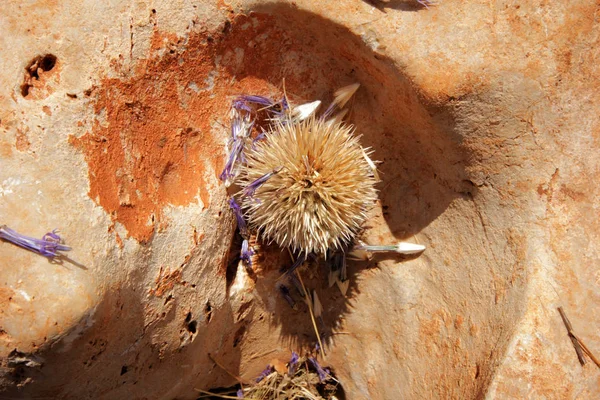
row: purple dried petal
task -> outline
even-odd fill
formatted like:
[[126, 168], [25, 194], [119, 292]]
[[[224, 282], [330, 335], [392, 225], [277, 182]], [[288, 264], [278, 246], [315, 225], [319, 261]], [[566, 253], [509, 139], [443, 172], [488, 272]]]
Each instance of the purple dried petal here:
[[296, 303], [293, 298], [292, 298], [289, 290], [288, 287], [278, 282], [277, 287], [277, 288], [284, 299], [287, 301], [291, 308], [295, 309], [296, 307]]
[[231, 134], [232, 132], [232, 139], [235, 140], [239, 138], [245, 138], [249, 137], [252, 129], [254, 125], [255, 121], [251, 121], [249, 115], [242, 118], [238, 117], [240, 116], [235, 116], [232, 121]]
[[249, 196], [247, 197], [252, 197], [257, 189], [269, 179], [274, 175], [278, 173], [282, 168], [283, 167], [279, 167], [270, 172], [265, 174], [254, 181], [245, 188], [244, 189], [244, 195]]
[[288, 368], [288, 375], [292, 377], [295, 373], [297, 369], [299, 360], [299, 356], [296, 352], [292, 352], [292, 356], [289, 363]]
[[266, 97], [257, 95], [242, 95], [235, 100], [240, 101], [248, 103], [253, 103], [268, 107], [272, 107], [275, 103], [270, 99]]
[[243, 391], [242, 389], [238, 389], [237, 393], [236, 394], [237, 398], [243, 399], [244, 397]]
[[292, 352], [292, 356], [290, 360], [290, 365], [294, 365], [298, 363], [299, 359], [299, 355], [295, 352]]
[[328, 379], [329, 372], [327, 369], [323, 369], [318, 363], [315, 358], [311, 357], [308, 358], [308, 359], [316, 370], [319, 377], [319, 380], [322, 382]]
[[72, 249], [65, 245], [60, 244], [61, 238], [56, 232], [56, 230], [45, 234], [42, 239], [37, 239], [20, 234], [4, 225], [0, 226], [0, 238], [46, 257], [51, 258], [57, 256], [59, 251], [68, 251]]
[[259, 377], [256, 378], [256, 383], [258, 383], [260, 382], [269, 375], [270, 375], [272, 371], [272, 367], [271, 365], [267, 365], [267, 366], [259, 376]]
[[289, 274], [288, 277], [289, 281], [294, 285], [298, 292], [302, 297], [306, 297], [305, 291], [304, 290], [296, 275], [294, 274]]
[[229, 182], [234, 179], [237, 173], [237, 160], [242, 157], [243, 145], [243, 140], [238, 138], [232, 141], [232, 149], [229, 155], [228, 160], [223, 171], [220, 176], [220, 179], [226, 182]]
[[322, 113], [321, 119], [325, 120], [329, 118], [337, 108], [338, 108], [336, 104], [332, 102], [323, 114]]
[[306, 261], [307, 257], [306, 253], [300, 253], [300, 254], [296, 260], [292, 265], [286, 272], [286, 275], [291, 276], [292, 276], [294, 271]]
[[289, 110], [289, 104], [286, 97], [284, 96], [281, 101], [282, 109], [282, 110], [286, 111]]
[[241, 251], [241, 255], [240, 257], [248, 266], [252, 266], [252, 261], [251, 257], [255, 254], [254, 253], [253, 249], [249, 247], [249, 243], [247, 239], [244, 239], [242, 244]]
[[243, 237], [247, 237], [248, 235], [247, 225], [242, 213], [241, 209], [239, 205], [236, 201], [234, 197], [229, 198], [229, 204], [236, 218], [238, 227], [240, 233]]
[[[285, 96], [280, 103], [275, 102], [271, 99], [263, 96], [253, 95], [243, 95], [236, 98], [233, 102], [233, 108], [236, 110], [244, 111], [249, 113], [253, 110], [250, 104], [255, 104], [261, 106], [261, 109], [264, 109], [268, 112], [279, 118], [284, 117], [285, 113], [289, 108], [289, 105]], [[279, 104], [282, 107], [274, 107]]]
[[255, 137], [252, 141], [252, 145], [253, 149], [256, 143], [257, 142], [265, 138], [266, 137], [266, 133], [263, 131]]
[[229, 143], [230, 152], [228, 156], [228, 160], [220, 176], [221, 180], [225, 181], [227, 187], [229, 186], [238, 174], [239, 165], [238, 161], [245, 162], [244, 145], [247, 138], [249, 138], [255, 121], [250, 121], [248, 115], [242, 118], [236, 114], [232, 121], [231, 132], [232, 136]]
[[59, 243], [61, 239], [59, 235], [57, 234], [56, 233], [57, 230], [56, 229], [51, 232], [46, 233], [42, 238], [42, 240], [47, 241], [53, 241], [57, 243]]
[[232, 106], [235, 110], [239, 110], [248, 112], [248, 113], [252, 111], [252, 110], [247, 103], [247, 102], [240, 98], [238, 98], [233, 101]]

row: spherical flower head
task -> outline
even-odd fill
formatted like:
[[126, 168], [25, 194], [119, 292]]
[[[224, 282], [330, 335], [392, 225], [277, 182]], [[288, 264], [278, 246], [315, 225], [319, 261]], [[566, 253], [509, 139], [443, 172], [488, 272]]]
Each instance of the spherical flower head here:
[[[367, 217], [367, 213], [377, 199], [376, 180], [373, 170], [367, 160], [367, 155], [354, 135], [352, 126], [312, 117], [303, 121], [283, 120], [275, 123], [268, 134], [247, 154], [247, 161], [241, 172], [241, 187], [252, 187], [252, 195], [244, 197], [242, 205], [251, 228], [267, 239], [298, 252], [323, 254], [329, 249], [339, 249], [353, 240]], [[268, 175], [269, 179], [255, 189], [252, 184]]]

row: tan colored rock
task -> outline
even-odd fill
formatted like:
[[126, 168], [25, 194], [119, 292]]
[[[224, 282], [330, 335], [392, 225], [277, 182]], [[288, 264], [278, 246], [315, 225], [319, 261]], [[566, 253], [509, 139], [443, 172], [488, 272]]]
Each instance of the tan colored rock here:
[[229, 3], [114, 2], [109, 5], [62, 0], [31, 5], [11, 0], [0, 18], [0, 223], [35, 237], [57, 227], [72, 250], [60, 264], [0, 241], [0, 397], [103, 398], [195, 398], [197, 391], [235, 384], [229, 373], [251, 381], [269, 362], [286, 362], [291, 352], [312, 349], [316, 339], [305, 307], [291, 310], [275, 289], [279, 266], [290, 264], [287, 254], [263, 244], [252, 273], [233, 263], [238, 246], [224, 188], [218, 177], [224, 163], [230, 100], [239, 93], [281, 96], [283, 84], [292, 100], [330, 100], [334, 89], [353, 82], [361, 83], [349, 117], [381, 163], [380, 200], [364, 237], [370, 243], [419, 242], [428, 247], [421, 257], [384, 259], [350, 265], [351, 283], [347, 299], [328, 287], [316, 265], [305, 279], [317, 291], [324, 307], [322, 331], [328, 355], [324, 363], [334, 368], [348, 399], [432, 398], [597, 398], [600, 389], [594, 364], [580, 366], [556, 308], [563, 305], [578, 335], [600, 357], [598, 267], [599, 125], [600, 83], [597, 8], [593, 1], [521, 3], [444, 1], [426, 10], [410, 0], [372, 3], [362, 1], [274, 3], [241, 1]]

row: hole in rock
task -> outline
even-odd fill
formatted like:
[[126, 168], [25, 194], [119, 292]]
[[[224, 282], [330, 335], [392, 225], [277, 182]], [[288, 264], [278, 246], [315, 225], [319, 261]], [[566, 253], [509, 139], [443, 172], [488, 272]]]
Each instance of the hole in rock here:
[[212, 317], [212, 307], [210, 303], [210, 302], [207, 301], [207, 302], [204, 309], [205, 316], [207, 323], [209, 323]]
[[41, 59], [39, 63], [39, 67], [44, 71], [46, 72], [52, 70], [56, 64], [57, 58], [57, 57], [51, 54], [45, 54]]
[[196, 320], [192, 320], [192, 313], [188, 312], [185, 318], [184, 323], [186, 330], [192, 334], [195, 334], [197, 330], [197, 322]]
[[244, 335], [246, 331], [246, 326], [243, 325], [236, 331], [234, 336], [233, 345], [234, 348], [238, 346]]
[[228, 289], [233, 282], [236, 276], [238, 266], [240, 265], [240, 255], [243, 239], [240, 234], [238, 229], [236, 229], [233, 235], [232, 241], [230, 246], [226, 260], [226, 285]]
[[47, 54], [38, 56], [31, 60], [25, 68], [25, 77], [23, 82], [21, 85], [21, 95], [26, 98], [30, 93], [31, 88], [37, 85], [35, 81], [40, 81], [41, 78], [44, 72], [48, 72], [54, 69], [57, 62], [57, 57], [52, 54]]
[[195, 320], [191, 321], [187, 324], [187, 329], [190, 333], [195, 334], [197, 330], [197, 321]]

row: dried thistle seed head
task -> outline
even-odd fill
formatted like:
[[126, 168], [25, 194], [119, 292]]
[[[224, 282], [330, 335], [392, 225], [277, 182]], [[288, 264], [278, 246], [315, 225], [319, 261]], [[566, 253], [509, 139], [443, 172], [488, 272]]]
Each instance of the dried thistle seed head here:
[[[241, 186], [252, 189], [252, 195], [244, 197], [242, 205], [251, 228], [267, 239], [272, 240], [283, 247], [288, 247], [298, 252], [324, 254], [327, 249], [338, 249], [353, 239], [367, 217], [367, 213], [378, 197], [374, 186], [377, 181], [351, 126], [340, 123], [331, 123], [322, 119], [312, 117], [300, 122], [284, 121], [275, 123], [269, 133], [246, 154], [246, 162], [241, 171]], [[257, 188], [255, 182], [259, 179], [264, 180]]]

